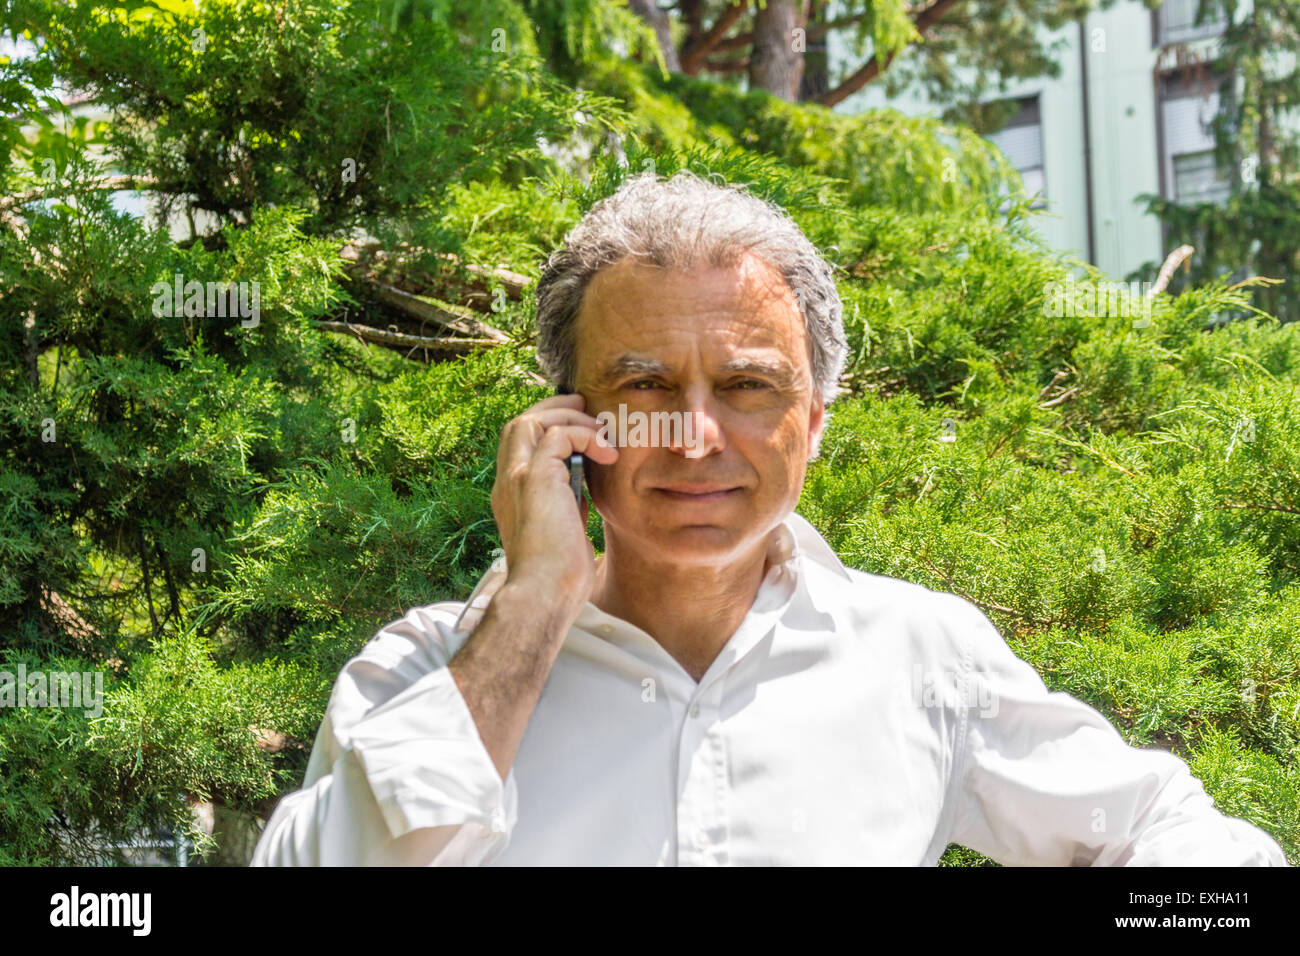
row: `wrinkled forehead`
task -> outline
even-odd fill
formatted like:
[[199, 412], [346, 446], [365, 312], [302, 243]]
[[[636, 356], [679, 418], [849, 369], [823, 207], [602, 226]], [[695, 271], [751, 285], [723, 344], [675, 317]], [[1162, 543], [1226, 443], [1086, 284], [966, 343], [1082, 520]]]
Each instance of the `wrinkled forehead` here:
[[765, 303], [781, 303], [797, 308], [792, 290], [779, 271], [754, 253], [741, 251], [733, 254], [728, 261], [720, 263], [698, 261], [680, 265], [663, 266], [647, 259], [628, 256], [600, 270], [589, 281], [583, 297], [582, 311], [599, 312], [624, 305], [628, 294], [634, 292], [654, 293], [654, 299], [671, 298], [675, 300], [716, 301], [719, 305], [756, 306]]
[[753, 254], [746, 254], [731, 265], [696, 264], [687, 268], [662, 267], [628, 257], [600, 271], [588, 284], [577, 320], [576, 338], [578, 366], [590, 374], [616, 360], [630, 366], [638, 360], [661, 364], [673, 350], [690, 349], [711, 353], [717, 362], [777, 363], [782, 359], [795, 370], [810, 363], [810, 350], [802, 314], [791, 289], [779, 272]]

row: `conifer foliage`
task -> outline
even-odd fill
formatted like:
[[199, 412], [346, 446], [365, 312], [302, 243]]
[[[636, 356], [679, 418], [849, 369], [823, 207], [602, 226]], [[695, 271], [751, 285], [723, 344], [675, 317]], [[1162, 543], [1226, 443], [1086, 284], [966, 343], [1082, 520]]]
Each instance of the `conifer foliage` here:
[[[1134, 744], [1169, 747], [1188, 759], [1224, 811], [1259, 823], [1300, 861], [1300, 415], [1300, 341], [1252, 301], [1264, 278], [1154, 295], [1144, 321], [1085, 296], [1063, 315], [1048, 302], [1073, 265], [1043, 247], [1005, 160], [967, 130], [885, 112], [853, 118], [619, 60], [599, 38], [640, 26], [596, 3], [602, 18], [574, 23], [509, 0], [475, 6], [386, 0], [79, 3], [5, 0], [0, 30], [24, 42], [0, 70], [0, 671], [100, 674], [103, 708], [0, 706], [0, 863], [111, 862], [140, 834], [170, 834], [192, 846], [190, 862], [221, 856], [191, 809], [199, 801], [264, 815], [300, 779], [337, 670], [384, 623], [423, 603], [464, 599], [499, 545], [489, 505], [498, 430], [547, 391], [532, 355], [532, 285], [541, 262], [587, 209], [633, 172], [690, 169], [745, 186], [787, 209], [836, 266], [852, 357], [800, 507], [851, 565], [964, 595], [982, 607], [1047, 682], [1102, 709]], [[945, 863], [987, 862], [955, 847]]]

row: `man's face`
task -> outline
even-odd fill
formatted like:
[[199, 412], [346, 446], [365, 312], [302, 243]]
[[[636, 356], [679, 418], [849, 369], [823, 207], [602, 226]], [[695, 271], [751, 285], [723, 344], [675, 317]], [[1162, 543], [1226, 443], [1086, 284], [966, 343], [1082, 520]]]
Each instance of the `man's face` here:
[[634, 548], [648, 558], [682, 564], [716, 565], [750, 553], [797, 504], [808, 459], [820, 439], [824, 403], [813, 384], [806, 331], [793, 294], [778, 272], [751, 254], [735, 267], [720, 269], [702, 266], [688, 272], [663, 269], [627, 258], [599, 272], [588, 285], [577, 321], [576, 390], [585, 397], [587, 414], [617, 413], [620, 403], [631, 413], [674, 412], [695, 416], [695, 446], [621, 447], [615, 465], [588, 464], [589, 487], [612, 546]]

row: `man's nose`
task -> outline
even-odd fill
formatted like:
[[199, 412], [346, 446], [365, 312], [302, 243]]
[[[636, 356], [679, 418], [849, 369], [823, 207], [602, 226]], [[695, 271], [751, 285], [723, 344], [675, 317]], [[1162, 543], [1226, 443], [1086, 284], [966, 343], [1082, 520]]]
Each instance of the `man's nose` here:
[[706, 385], [692, 386], [681, 391], [677, 410], [681, 413], [681, 441], [673, 441], [670, 446], [672, 450], [689, 458], [702, 458], [723, 449], [726, 444], [724, 431], [720, 415], [720, 409], [711, 388]]

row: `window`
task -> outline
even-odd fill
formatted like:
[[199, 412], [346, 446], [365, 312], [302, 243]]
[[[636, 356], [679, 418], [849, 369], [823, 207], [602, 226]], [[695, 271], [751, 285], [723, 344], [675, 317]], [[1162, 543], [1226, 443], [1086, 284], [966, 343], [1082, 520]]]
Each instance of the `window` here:
[[1046, 194], [1041, 124], [1038, 99], [1037, 95], [1018, 100], [1019, 110], [1002, 130], [988, 135], [987, 139], [999, 148], [1020, 174], [1027, 194], [1038, 195], [1031, 208], [1039, 208], [1045, 205]]
[[1209, 74], [1193, 77], [1171, 74], [1162, 78], [1160, 111], [1164, 147], [1162, 158], [1166, 197], [1178, 202], [1225, 202], [1230, 192], [1230, 181], [1216, 165], [1213, 152], [1216, 143], [1210, 125], [1219, 110], [1220, 98], [1216, 79]]
[[1223, 204], [1230, 194], [1230, 184], [1218, 167], [1212, 150], [1173, 156], [1174, 184], [1174, 199], [1180, 203], [1213, 202]]
[[[1155, 11], [1155, 35], [1157, 45], [1164, 46], [1218, 35], [1224, 31], [1226, 24], [1220, 8], [1207, 9], [1204, 21], [1200, 25], [1196, 25], [1196, 14], [1201, 0], [1164, 0]], [[1205, 0], [1208, 6], [1215, 0]]]

